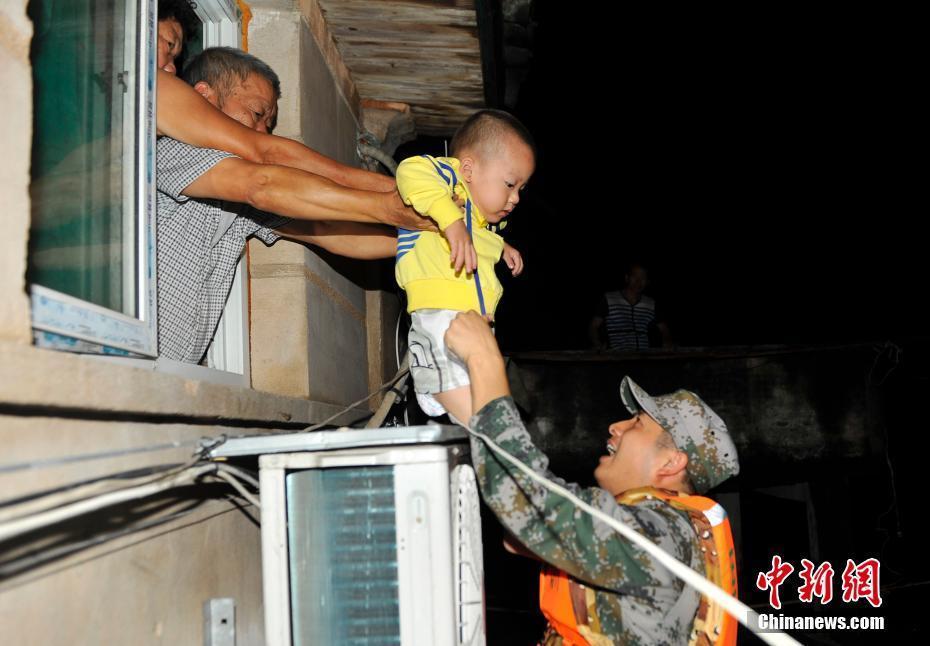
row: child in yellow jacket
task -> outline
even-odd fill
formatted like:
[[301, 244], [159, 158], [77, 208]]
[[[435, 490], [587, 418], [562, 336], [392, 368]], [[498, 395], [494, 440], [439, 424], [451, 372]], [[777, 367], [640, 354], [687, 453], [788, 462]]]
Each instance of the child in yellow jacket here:
[[503, 291], [493, 267], [502, 257], [515, 276], [523, 270], [522, 256], [496, 233], [486, 228], [508, 216], [519, 201], [519, 193], [535, 170], [535, 148], [531, 135], [517, 119], [503, 111], [481, 110], [467, 119], [452, 138], [450, 158], [422, 156], [405, 159], [397, 169], [397, 187], [404, 202], [436, 221], [441, 233], [399, 230], [396, 270], [397, 282], [406, 290], [412, 323], [408, 338], [410, 368], [419, 405], [428, 414], [435, 417], [447, 412], [455, 419], [467, 423], [472, 413], [468, 374], [463, 363], [445, 347], [444, 335], [449, 324], [459, 311], [477, 310], [491, 319]]

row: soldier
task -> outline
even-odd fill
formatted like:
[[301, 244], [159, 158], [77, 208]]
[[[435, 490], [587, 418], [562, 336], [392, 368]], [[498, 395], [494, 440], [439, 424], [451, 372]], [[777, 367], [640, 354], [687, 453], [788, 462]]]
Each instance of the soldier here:
[[[606, 452], [593, 472], [600, 487], [583, 488], [567, 483], [547, 472], [548, 460], [532, 443], [511, 398], [503, 361], [495, 340], [483, 318], [473, 312], [459, 314], [446, 333], [446, 344], [466, 362], [472, 381], [473, 410], [472, 429], [485, 434], [538, 473], [566, 486], [582, 499], [644, 535], [680, 561], [702, 573], [732, 595], [736, 593], [736, 574], [732, 538], [724, 510], [716, 503], [699, 495], [739, 472], [736, 449], [722, 420], [695, 394], [684, 390], [653, 398], [627, 377], [621, 384], [621, 400], [635, 417], [610, 425]], [[568, 499], [549, 491], [499, 458], [479, 440], [472, 438], [472, 451], [482, 495], [504, 526], [527, 551], [548, 564], [541, 576], [540, 605], [549, 623], [544, 645], [735, 643], [736, 621], [608, 526], [576, 508]]]

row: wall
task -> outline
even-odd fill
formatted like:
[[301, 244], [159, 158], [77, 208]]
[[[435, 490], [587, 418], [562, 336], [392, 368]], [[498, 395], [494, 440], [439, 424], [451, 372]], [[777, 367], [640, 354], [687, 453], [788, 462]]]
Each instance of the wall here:
[[[368, 363], [366, 268], [337, 265], [295, 245], [278, 244], [275, 249], [253, 249], [253, 359], [256, 386], [268, 392], [204, 382], [92, 357], [32, 348], [25, 280], [30, 211], [28, 194], [32, 120], [29, 48], [32, 27], [25, 14], [26, 0], [11, 0], [0, 5], [0, 84], [9, 103], [0, 130], [5, 152], [0, 159], [0, 192], [4, 197], [4, 235], [0, 243], [0, 472], [0, 504], [101, 477], [188, 462], [201, 437], [298, 429], [340, 410], [339, 404], [367, 392], [370, 367], [380, 370], [380, 343], [375, 363]], [[203, 644], [202, 603], [213, 597], [232, 597], [236, 600], [238, 645], [263, 643], [259, 528], [256, 511], [221, 485], [198, 485], [106, 510], [0, 543], [0, 635], [10, 644]], [[301, 138], [344, 161], [354, 161], [354, 116], [333, 85], [326, 87], [326, 69], [305, 23], [291, 2], [255, 2], [251, 49], [280, 69], [285, 90], [281, 133]], [[358, 411], [336, 420], [346, 422], [359, 415]]]
[[[377, 311], [368, 312], [366, 291], [378, 294], [376, 272], [385, 270], [370, 263], [349, 262], [284, 240], [269, 248], [256, 240], [250, 243], [253, 354], [252, 358], [253, 386], [262, 390], [325, 402], [349, 403], [370, 393], [370, 372], [381, 373], [380, 365], [387, 361], [378, 344], [369, 344], [367, 329], [393, 325], [393, 321], [384, 321]], [[253, 19], [250, 25], [249, 42], [250, 51], [273, 67], [281, 78], [282, 90], [276, 134], [300, 140], [312, 148], [346, 164], [357, 166], [356, 142], [358, 106], [344, 94], [345, 79], [337, 80], [318, 41], [329, 36], [310, 7], [297, 7], [281, 0], [263, 0], [252, 3]], [[274, 339], [275, 343], [258, 343], [262, 339]]]

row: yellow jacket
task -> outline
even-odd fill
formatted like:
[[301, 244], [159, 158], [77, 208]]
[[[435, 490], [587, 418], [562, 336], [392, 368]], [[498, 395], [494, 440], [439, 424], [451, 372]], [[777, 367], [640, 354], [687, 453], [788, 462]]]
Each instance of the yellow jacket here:
[[[472, 240], [478, 256], [478, 274], [487, 315], [494, 313], [503, 291], [494, 269], [502, 254], [504, 242], [502, 237], [486, 228], [487, 222], [473, 203], [465, 185], [458, 177], [460, 162], [453, 158], [420, 156], [406, 159], [399, 165], [396, 176], [398, 189], [404, 202], [419, 212], [434, 219], [443, 232], [451, 223], [464, 217], [461, 208], [453, 201], [453, 194], [465, 199], [470, 207]], [[474, 278], [463, 270], [456, 275], [450, 261], [451, 250], [444, 236], [438, 233], [399, 229], [395, 274], [398, 284], [407, 291], [409, 312], [429, 308], [459, 310], [481, 310]]]

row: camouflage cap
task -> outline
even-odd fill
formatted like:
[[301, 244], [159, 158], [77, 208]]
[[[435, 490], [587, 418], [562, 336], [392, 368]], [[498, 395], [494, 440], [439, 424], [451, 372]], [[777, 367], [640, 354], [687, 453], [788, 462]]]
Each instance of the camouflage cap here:
[[626, 375], [620, 385], [620, 393], [623, 403], [632, 414], [645, 411], [670, 433], [679, 449], [689, 456], [688, 472], [697, 493], [703, 493], [739, 472], [737, 451], [724, 422], [700, 397], [690, 391], [680, 390], [670, 394], [652, 397]]

